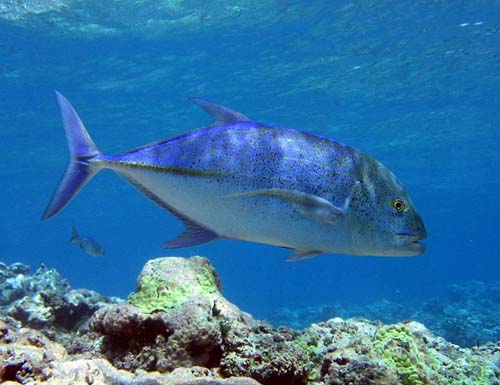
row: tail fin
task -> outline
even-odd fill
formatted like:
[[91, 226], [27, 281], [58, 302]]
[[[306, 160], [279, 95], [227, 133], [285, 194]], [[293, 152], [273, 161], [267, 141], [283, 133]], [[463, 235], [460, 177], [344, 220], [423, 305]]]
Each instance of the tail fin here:
[[74, 244], [78, 242], [80, 238], [78, 233], [75, 227], [73, 225], [72, 230], [72, 234], [70, 240], [67, 242], [70, 244]]
[[91, 163], [94, 158], [101, 154], [88, 133], [75, 110], [67, 99], [63, 95], [56, 91], [56, 94], [59, 105], [66, 137], [70, 154], [70, 161], [57, 189], [54, 194], [42, 217], [43, 221], [55, 215], [65, 207], [71, 200], [83, 187], [99, 170], [95, 167], [91, 167]]

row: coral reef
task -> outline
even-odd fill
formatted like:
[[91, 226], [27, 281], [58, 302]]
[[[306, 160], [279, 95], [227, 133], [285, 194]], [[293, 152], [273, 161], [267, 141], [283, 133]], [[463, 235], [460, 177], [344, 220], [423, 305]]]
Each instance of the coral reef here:
[[39, 331], [21, 327], [20, 323], [8, 317], [0, 319], [0, 383], [5, 384], [16, 384], [41, 383], [51, 385], [82, 384], [160, 385], [166, 384], [171, 385], [259, 385], [255, 380], [248, 378], [234, 378], [223, 379], [209, 369], [200, 367], [184, 368], [178, 368], [167, 374], [151, 373], [140, 371], [133, 373], [114, 368], [109, 362], [101, 358], [85, 358], [71, 357], [62, 345], [49, 339]]
[[61, 278], [58, 272], [53, 269], [48, 269], [43, 265], [36, 270], [33, 275], [29, 275], [30, 267], [17, 262], [9, 266], [0, 262], [0, 313], [7, 315], [21, 322], [23, 326], [27, 326], [31, 328], [40, 330], [52, 339], [68, 337], [68, 333], [76, 332], [79, 328], [84, 327], [91, 315], [99, 308], [107, 304], [119, 302], [118, 298], [106, 298], [93, 291], [84, 289], [72, 289], [67, 281]]
[[400, 304], [383, 299], [365, 306], [359, 306], [337, 303], [332, 305], [310, 306], [301, 308], [291, 309], [284, 307], [278, 309], [274, 311], [267, 317], [270, 323], [276, 326], [283, 325], [297, 329], [303, 329], [314, 323], [323, 322], [335, 317], [346, 318], [360, 318], [387, 323], [394, 323], [412, 319], [413, 310]]
[[412, 315], [412, 319], [418, 320], [426, 325], [436, 334], [461, 346], [474, 346], [488, 342], [494, 342], [500, 340], [500, 281], [488, 285], [478, 281], [471, 281], [461, 285], [453, 285], [448, 288], [447, 298], [430, 300], [426, 303]]
[[431, 384], [435, 385], [498, 384], [500, 352], [488, 349], [488, 354], [461, 348], [433, 335], [423, 325], [413, 321], [391, 325], [373, 324], [362, 321], [345, 321], [341, 319], [334, 319], [327, 322], [313, 325], [305, 331], [303, 337], [316, 357], [316, 364], [312, 383], [337, 385], [352, 384], [363, 384], [367, 385], [386, 384], [418, 385]]
[[[500, 380], [500, 343], [492, 343], [472, 348], [462, 348], [434, 335], [420, 323], [412, 321], [389, 324], [358, 319], [333, 318], [325, 322], [313, 324], [300, 331], [284, 327], [276, 328], [243, 312], [223, 297], [220, 282], [207, 258], [196, 257], [188, 258], [166, 257], [148, 261], [138, 280], [137, 290], [126, 302], [101, 301], [90, 318], [86, 328], [64, 328], [51, 317], [52, 322], [32, 323], [21, 317], [15, 320], [10, 316], [13, 303], [22, 308], [21, 298], [37, 296], [36, 290], [17, 292], [11, 278], [23, 275], [22, 280], [29, 280], [27, 267], [23, 265], [1, 266], [10, 289], [1, 293], [4, 315], [0, 317], [0, 382], [8, 383], [89, 384], [256, 385], [307, 385], [498, 385]], [[73, 338], [51, 339], [46, 337], [45, 326], [53, 332], [71, 334]], [[71, 290], [52, 270], [53, 281], [62, 285], [55, 292], [68, 294]], [[42, 268], [34, 276], [50, 271]], [[388, 307], [390, 303], [382, 303], [379, 308]], [[46, 308], [52, 309], [50, 301]], [[46, 309], [39, 308], [42, 315]], [[41, 286], [42, 291], [50, 290]]]
[[257, 321], [226, 300], [221, 294], [219, 279], [207, 259], [199, 257], [185, 258], [169, 257], [156, 259], [148, 262], [141, 273], [138, 282], [137, 292], [131, 295], [128, 302], [112, 305], [98, 310], [90, 320], [90, 333], [76, 339], [70, 347], [71, 352], [85, 353], [92, 343], [85, 339], [95, 340], [93, 346], [99, 346], [99, 352], [92, 348], [92, 354], [99, 354], [119, 368], [130, 370], [142, 369], [167, 372], [179, 367], [201, 366], [209, 368], [218, 368], [224, 377], [237, 376], [249, 376], [268, 383], [298, 383], [295, 379], [304, 379], [307, 356], [293, 343], [294, 333], [274, 329], [267, 323]]
[[345, 304], [326, 305], [322, 306], [299, 308], [293, 310], [286, 308], [279, 308], [267, 317], [271, 323], [276, 326], [284, 325], [298, 329], [307, 328], [310, 324], [324, 321], [336, 317], [349, 318], [356, 317], [386, 323], [395, 323], [411, 319], [425, 324], [433, 333], [442, 337], [451, 342], [464, 347], [469, 347], [500, 340], [500, 281], [489, 285], [478, 281], [472, 281], [461, 285], [453, 285], [449, 287], [447, 297], [431, 299], [417, 308], [385, 300], [381, 300], [365, 306], [356, 306]]

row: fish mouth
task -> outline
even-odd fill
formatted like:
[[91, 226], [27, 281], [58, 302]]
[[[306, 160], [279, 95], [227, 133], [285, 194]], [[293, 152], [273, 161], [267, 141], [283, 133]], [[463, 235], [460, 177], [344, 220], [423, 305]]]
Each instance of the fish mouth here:
[[421, 240], [426, 238], [427, 234], [425, 230], [418, 232], [401, 232], [396, 234], [400, 240], [400, 244], [398, 248], [399, 250], [404, 251], [408, 253], [407, 255], [418, 255], [423, 253], [426, 249], [426, 245], [420, 242]]

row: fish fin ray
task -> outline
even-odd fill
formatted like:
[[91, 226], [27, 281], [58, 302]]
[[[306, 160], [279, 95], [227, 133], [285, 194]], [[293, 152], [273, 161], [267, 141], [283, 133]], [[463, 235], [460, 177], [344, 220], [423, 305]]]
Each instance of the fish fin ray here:
[[268, 189], [256, 190], [233, 194], [228, 197], [263, 196], [273, 197], [287, 201], [294, 205], [298, 211], [304, 215], [316, 220], [320, 222], [333, 224], [346, 214], [348, 205], [344, 205], [344, 207], [340, 208], [334, 205], [326, 199], [314, 194], [306, 193], [296, 190], [273, 188]]
[[129, 175], [120, 173], [123, 177], [141, 192], [158, 205], [167, 211], [178, 219], [184, 224], [185, 228], [184, 232], [183, 232], [173, 239], [164, 243], [161, 247], [165, 248], [178, 248], [201, 244], [221, 238], [220, 236], [214, 232], [204, 227], [193, 220], [181, 213], [172, 206], [167, 203], [136, 180]]
[[248, 122], [252, 120], [240, 113], [218, 104], [210, 102], [204, 99], [196, 97], [192, 97], [188, 99], [211, 115], [215, 122], [210, 126], [214, 126], [230, 124], [241, 122]]
[[285, 260], [287, 261], [285, 262], [295, 262], [304, 260], [312, 258], [322, 253], [320, 251], [310, 250], [302, 250], [294, 249], [293, 253], [287, 256]]
[[176, 237], [166, 242], [162, 246], [162, 248], [179, 248], [197, 245], [205, 243], [219, 238], [217, 234], [209, 230], [194, 223], [184, 221], [186, 229]]
[[72, 228], [72, 234], [70, 240], [67, 242], [70, 244], [74, 244], [78, 242], [80, 238], [80, 237], [74, 225]]

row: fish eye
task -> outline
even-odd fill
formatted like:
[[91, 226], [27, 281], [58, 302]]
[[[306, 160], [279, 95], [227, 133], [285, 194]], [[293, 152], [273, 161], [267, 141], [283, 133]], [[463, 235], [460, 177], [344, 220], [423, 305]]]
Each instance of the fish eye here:
[[392, 203], [392, 207], [398, 212], [403, 212], [405, 208], [405, 206], [404, 202], [400, 199], [394, 199]]

